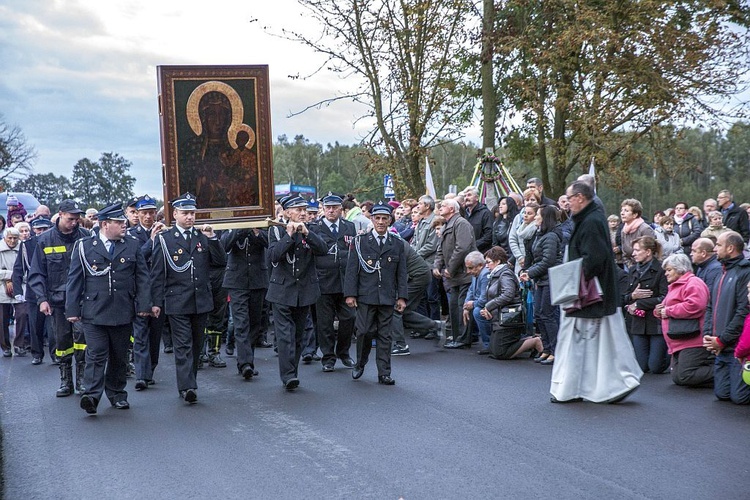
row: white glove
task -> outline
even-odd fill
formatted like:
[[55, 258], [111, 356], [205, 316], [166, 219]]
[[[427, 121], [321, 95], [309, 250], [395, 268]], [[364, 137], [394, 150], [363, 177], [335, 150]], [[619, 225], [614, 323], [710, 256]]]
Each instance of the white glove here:
[[21, 303], [25, 302], [24, 296], [20, 294], [14, 297], [15, 299], [16, 300]]

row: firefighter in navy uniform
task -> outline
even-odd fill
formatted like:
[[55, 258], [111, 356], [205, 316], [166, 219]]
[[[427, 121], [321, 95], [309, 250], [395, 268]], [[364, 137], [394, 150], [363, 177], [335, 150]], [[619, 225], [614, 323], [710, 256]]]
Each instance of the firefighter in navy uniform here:
[[194, 228], [196, 205], [195, 197], [188, 192], [171, 202], [173, 210], [174, 227], [159, 233], [154, 242], [151, 273], [152, 283], [152, 299], [155, 307], [165, 314], [170, 325], [174, 350], [177, 384], [180, 397], [190, 404], [197, 402], [197, 385], [196, 378], [208, 312], [214, 307], [210, 282], [210, 266], [226, 266], [226, 255], [211, 226], [204, 224], [199, 232]]
[[[343, 283], [351, 244], [356, 234], [356, 226], [341, 217], [342, 207], [342, 198], [330, 192], [322, 200], [324, 215], [315, 225], [311, 225], [310, 229], [318, 234], [325, 242], [328, 248], [326, 255], [316, 256], [315, 260], [321, 292], [321, 296], [316, 303], [316, 326], [318, 341], [322, 354], [322, 368], [324, 372], [333, 372], [337, 357], [347, 369], [355, 365], [349, 353], [355, 321], [355, 310], [347, 306], [343, 293]], [[334, 321], [338, 317], [338, 332], [334, 328]]]
[[272, 304], [273, 310], [277, 343], [280, 376], [285, 388], [290, 392], [299, 386], [298, 367], [302, 349], [305, 324], [312, 304], [318, 300], [320, 293], [313, 255], [324, 255], [328, 249], [324, 241], [305, 224], [307, 202], [298, 195], [289, 195], [280, 200], [287, 221], [285, 229], [275, 225], [269, 229], [269, 253], [272, 269], [269, 286], [266, 298]]
[[121, 203], [105, 207], [97, 213], [100, 229], [97, 235], [81, 239], [74, 246], [67, 282], [65, 315], [69, 322], [82, 322], [87, 341], [85, 379], [85, 389], [79, 405], [89, 414], [94, 414], [104, 392], [115, 409], [129, 409], [126, 388], [127, 352], [134, 318], [152, 315], [150, 294], [149, 271], [141, 249], [141, 243], [135, 238], [126, 234], [126, 219]]
[[[161, 314], [157, 317], [152, 315], [146, 316], [136, 316], [133, 325], [133, 359], [136, 379], [135, 388], [139, 392], [154, 383], [153, 374], [159, 360], [161, 338], [166, 316]], [[145, 260], [150, 271], [153, 248], [153, 242], [151, 235], [163, 228], [163, 223], [156, 224], [156, 202], [147, 194], [137, 200], [135, 206], [139, 221], [138, 225], [128, 227], [127, 234], [138, 241]]]
[[72, 200], [63, 200], [59, 207], [59, 215], [54, 227], [37, 237], [37, 248], [33, 255], [28, 283], [36, 296], [40, 312], [47, 316], [51, 316], [56, 345], [55, 353], [60, 362], [61, 384], [56, 393], [57, 397], [69, 396], [74, 392], [73, 371], [72, 366], [74, 357], [76, 362], [75, 390], [81, 392], [85, 365], [85, 337], [81, 329], [74, 329], [72, 324], [68, 322], [65, 316], [65, 305], [66, 285], [73, 247], [77, 240], [90, 236], [89, 230], [79, 227], [80, 215], [85, 212]]
[[391, 220], [391, 207], [380, 202], [371, 209], [374, 230], [356, 236], [348, 261], [343, 291], [348, 306], [357, 308], [356, 318], [357, 340], [357, 361], [352, 372], [352, 378], [357, 379], [361, 377], [368, 359], [372, 344], [372, 339], [376, 338], [376, 360], [378, 372], [378, 383], [394, 386], [395, 382], [391, 377], [391, 324], [394, 308], [400, 312], [404, 311], [408, 295], [407, 282], [408, 278], [405, 252], [402, 240], [389, 234], [388, 228]]

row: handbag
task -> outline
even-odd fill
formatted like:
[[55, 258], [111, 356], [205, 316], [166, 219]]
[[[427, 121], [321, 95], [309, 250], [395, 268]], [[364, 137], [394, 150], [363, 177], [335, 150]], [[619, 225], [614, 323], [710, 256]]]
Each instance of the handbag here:
[[602, 289], [597, 277], [590, 280], [587, 280], [583, 275], [583, 270], [581, 269], [579, 296], [572, 304], [563, 305], [563, 309], [567, 313], [578, 311], [589, 306], [603, 301], [602, 294]]
[[700, 333], [700, 324], [698, 319], [674, 319], [670, 318], [668, 322], [668, 330], [667, 335], [670, 339], [679, 340], [689, 339], [698, 336]]
[[550, 288], [551, 305], [567, 305], [579, 298], [582, 273], [582, 257], [550, 268], [548, 272]]
[[513, 304], [501, 308], [499, 315], [499, 326], [505, 328], [515, 328], [524, 327], [525, 325], [524, 309], [522, 304]]

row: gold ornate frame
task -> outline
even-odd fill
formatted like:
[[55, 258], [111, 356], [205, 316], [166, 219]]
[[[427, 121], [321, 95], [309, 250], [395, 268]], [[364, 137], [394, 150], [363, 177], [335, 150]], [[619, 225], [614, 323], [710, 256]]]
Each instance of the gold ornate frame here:
[[[268, 65], [246, 66], [157, 66], [164, 199], [166, 223], [170, 224], [172, 212], [169, 202], [187, 190], [197, 196], [196, 224], [209, 223], [218, 228], [264, 226], [266, 219], [274, 217], [274, 202]], [[211, 124], [206, 114], [211, 106], [223, 113], [220, 125]], [[240, 134], [247, 134], [247, 140], [239, 144]], [[208, 95], [202, 107], [202, 99]]]

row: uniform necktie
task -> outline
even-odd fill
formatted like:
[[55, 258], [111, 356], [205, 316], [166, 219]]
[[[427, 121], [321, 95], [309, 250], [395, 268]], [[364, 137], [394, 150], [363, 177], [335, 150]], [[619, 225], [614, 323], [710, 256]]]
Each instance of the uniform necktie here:
[[384, 244], [384, 238], [386, 238], [382, 235], [379, 235], [378, 237], [379, 243], [379, 245], [382, 249], [382, 247]]
[[332, 236], [337, 237], [338, 233], [337, 230], [337, 226], [334, 222], [331, 227]]
[[112, 258], [114, 255], [115, 248], [115, 244], [116, 240], [108, 240], [109, 242], [109, 248], [108, 252], [110, 257]]
[[185, 237], [187, 242], [189, 243], [191, 242], [192, 230], [186, 230], [185, 233]]

